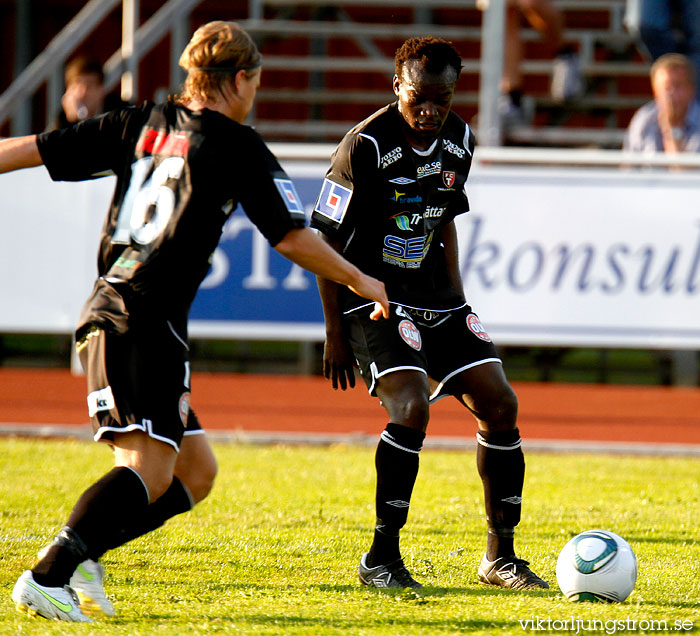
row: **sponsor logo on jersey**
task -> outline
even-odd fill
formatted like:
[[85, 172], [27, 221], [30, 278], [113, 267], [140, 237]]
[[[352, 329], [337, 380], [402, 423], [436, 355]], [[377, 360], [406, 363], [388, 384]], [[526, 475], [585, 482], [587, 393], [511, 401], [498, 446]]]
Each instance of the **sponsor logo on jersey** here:
[[486, 331], [483, 325], [475, 314], [472, 313], [467, 316], [466, 322], [469, 329], [472, 333], [480, 339], [487, 342], [491, 342], [491, 338]]
[[399, 185], [403, 185], [416, 182], [415, 181], [415, 179], [413, 179], [405, 177], [398, 177], [393, 179], [389, 179], [389, 182], [392, 183]]
[[339, 223], [342, 222], [344, 216], [348, 208], [352, 194], [352, 190], [337, 183], [325, 177], [315, 208], [315, 211]]
[[420, 350], [422, 345], [421, 334], [415, 325], [409, 320], [403, 319], [398, 326], [398, 330], [401, 337], [409, 346], [416, 350]]
[[463, 148], [461, 148], [448, 139], [443, 139], [443, 149], [455, 155], [461, 159], [464, 159], [466, 152]]
[[396, 221], [397, 226], [402, 230], [411, 230], [409, 217], [406, 215], [399, 215], [392, 218]]
[[284, 201], [287, 208], [290, 212], [304, 214], [303, 206], [299, 197], [291, 180], [282, 178], [273, 178], [274, 182], [278, 190]]
[[398, 160], [402, 157], [402, 150], [400, 146], [395, 148], [383, 156], [380, 160], [380, 165], [382, 169], [384, 169]]
[[384, 238], [383, 259], [384, 262], [395, 265], [402, 268], [412, 269], [419, 268], [429, 248], [432, 237], [432, 232], [427, 236], [421, 236], [409, 238], [405, 238], [388, 235]]
[[424, 218], [439, 218], [442, 216], [446, 209], [445, 207], [432, 206], [428, 206], [425, 210], [424, 214]]
[[110, 386], [90, 393], [87, 397], [88, 408], [89, 416], [91, 417], [99, 412], [112, 410], [115, 406], [114, 397]]
[[179, 400], [179, 413], [183, 426], [186, 427], [187, 425], [188, 416], [190, 411], [190, 402], [191, 396], [190, 392], [184, 392], [181, 396]]
[[441, 161], [433, 161], [417, 168], [417, 178], [420, 179], [430, 175], [436, 174], [440, 172], [441, 168]]
[[418, 203], [422, 202], [422, 197], [419, 195], [412, 197], [406, 196], [406, 193], [395, 191], [394, 196], [389, 198], [392, 198], [395, 202], [400, 203]]
[[186, 157], [189, 147], [189, 141], [187, 137], [184, 133], [168, 133], [153, 129], [145, 129], [141, 135], [136, 147], [136, 152], [142, 152], [153, 155], [158, 155]]
[[451, 188], [455, 182], [456, 176], [455, 171], [443, 171], [442, 175], [442, 179], [444, 184], [447, 188]]

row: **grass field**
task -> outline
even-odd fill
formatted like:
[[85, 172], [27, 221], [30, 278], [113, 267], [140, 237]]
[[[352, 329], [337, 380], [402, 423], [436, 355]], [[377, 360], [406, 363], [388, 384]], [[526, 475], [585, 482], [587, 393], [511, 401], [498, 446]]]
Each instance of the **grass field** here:
[[[385, 593], [360, 587], [356, 579], [357, 561], [368, 546], [373, 522], [373, 450], [353, 447], [315, 448], [261, 447], [219, 444], [214, 447], [221, 467], [215, 491], [195, 511], [170, 521], [166, 527], [106, 555], [106, 586], [117, 607], [118, 616], [92, 625], [67, 624], [29, 618], [14, 611], [9, 592], [20, 573], [32, 564], [32, 557], [59, 530], [79, 492], [112, 466], [108, 449], [91, 443], [0, 439], [0, 542], [0, 634], [255, 634], [360, 636], [365, 635], [521, 634], [536, 631], [557, 631], [577, 633], [609, 634], [621, 631], [652, 633], [651, 627], [684, 633], [700, 628], [700, 463], [697, 459], [529, 454], [523, 518], [516, 544], [535, 570], [553, 585], [550, 591], [510, 592], [479, 585], [475, 572], [485, 544], [481, 488], [472, 453], [425, 451], [402, 546], [407, 566], [426, 587], [424, 592]], [[558, 552], [572, 535], [589, 528], [608, 528], [628, 539], [638, 556], [640, 572], [636, 589], [626, 603], [617, 605], [573, 604], [564, 599], [556, 586], [554, 570]]]

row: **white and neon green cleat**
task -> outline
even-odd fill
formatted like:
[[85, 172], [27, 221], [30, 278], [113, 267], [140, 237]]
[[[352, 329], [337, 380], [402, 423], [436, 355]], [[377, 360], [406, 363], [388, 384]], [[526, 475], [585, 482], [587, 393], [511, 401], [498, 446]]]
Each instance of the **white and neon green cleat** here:
[[27, 570], [19, 578], [12, 592], [12, 598], [16, 605], [18, 610], [33, 616], [39, 616], [49, 619], [74, 622], [94, 622], [82, 613], [77, 595], [71, 587], [67, 585], [62, 587], [46, 587], [35, 582], [31, 570]]
[[70, 585], [77, 593], [80, 600], [80, 607], [88, 615], [100, 613], [111, 617], [117, 615], [114, 606], [107, 597], [103, 586], [104, 566], [98, 562], [91, 560], [87, 560], [78, 565], [70, 580]]

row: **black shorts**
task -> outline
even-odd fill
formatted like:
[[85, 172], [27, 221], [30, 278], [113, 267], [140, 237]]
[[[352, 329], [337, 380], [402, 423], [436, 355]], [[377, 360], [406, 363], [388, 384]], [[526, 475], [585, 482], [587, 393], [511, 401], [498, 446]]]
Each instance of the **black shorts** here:
[[358, 309], [345, 315], [344, 319], [352, 348], [362, 375], [372, 395], [376, 396], [377, 379], [392, 372], [402, 370], [415, 370], [425, 373], [435, 386], [430, 397], [431, 402], [450, 394], [444, 385], [457, 373], [488, 362], [501, 362], [494, 345], [476, 315], [469, 306], [444, 312], [427, 311], [408, 308], [392, 303], [390, 318], [373, 321], [369, 318], [371, 306]]
[[152, 325], [137, 330], [131, 330], [123, 335], [114, 334], [92, 326], [79, 337], [76, 348], [87, 377], [88, 396], [87, 401], [95, 440], [113, 441], [114, 434], [137, 430], [174, 447], [178, 451], [183, 436], [204, 433], [190, 404], [190, 369], [187, 344], [175, 331], [169, 322]]

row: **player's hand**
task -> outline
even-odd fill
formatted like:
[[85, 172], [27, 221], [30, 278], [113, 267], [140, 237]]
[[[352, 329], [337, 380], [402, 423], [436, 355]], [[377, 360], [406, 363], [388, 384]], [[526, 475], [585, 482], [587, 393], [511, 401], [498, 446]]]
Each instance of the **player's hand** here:
[[390, 312], [388, 299], [384, 283], [373, 277], [363, 274], [361, 279], [357, 286], [348, 286], [352, 291], [361, 296], [375, 301], [374, 309], [370, 315], [371, 320], [378, 320], [381, 318], [389, 318]]
[[353, 354], [350, 346], [346, 339], [340, 335], [334, 336], [328, 335], [324, 344], [323, 365], [324, 378], [331, 380], [333, 388], [337, 390], [340, 385], [341, 390], [346, 390], [348, 386], [353, 389], [355, 385], [355, 373], [354, 375], [355, 362]]

